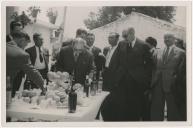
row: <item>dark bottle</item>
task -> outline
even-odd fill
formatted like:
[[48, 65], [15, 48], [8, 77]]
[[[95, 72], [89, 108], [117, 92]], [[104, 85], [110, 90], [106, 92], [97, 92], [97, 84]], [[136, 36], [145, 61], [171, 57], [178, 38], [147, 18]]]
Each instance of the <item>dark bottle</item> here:
[[85, 84], [84, 89], [85, 94], [86, 92], [86, 97], [89, 97], [89, 89], [90, 85], [89, 80], [89, 76], [87, 74], [86, 76]]
[[71, 83], [71, 88], [69, 93], [68, 102], [69, 113], [75, 113], [77, 104], [77, 94], [73, 88], [73, 87], [75, 83], [74, 76], [74, 71], [71, 76], [71, 81], [70, 79]]
[[9, 108], [12, 101], [12, 91], [11, 84], [11, 80], [9, 76], [7, 76], [6, 79], [6, 104], [7, 108]]
[[98, 91], [99, 93], [102, 92], [103, 81], [102, 72], [103, 71], [100, 71], [98, 84]]
[[77, 93], [73, 90], [72, 89], [69, 93], [68, 101], [69, 113], [75, 113], [76, 112], [77, 100]]
[[96, 75], [96, 71], [94, 69], [93, 76], [93, 77], [91, 85], [91, 92], [90, 92], [92, 96], [95, 96], [96, 95], [97, 87], [97, 82]]

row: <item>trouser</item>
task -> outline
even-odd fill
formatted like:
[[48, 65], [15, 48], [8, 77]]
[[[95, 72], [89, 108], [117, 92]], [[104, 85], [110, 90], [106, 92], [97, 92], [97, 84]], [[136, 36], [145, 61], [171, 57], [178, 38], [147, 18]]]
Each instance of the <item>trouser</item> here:
[[17, 90], [18, 91], [19, 90], [22, 80], [23, 76], [24, 78], [25, 73], [22, 71], [21, 71], [17, 73], [13, 80], [13, 84], [12, 93], [12, 97], [14, 97]]
[[164, 119], [164, 106], [166, 101], [167, 113], [167, 120], [170, 121], [182, 121], [183, 119], [183, 118], [180, 113], [180, 111], [177, 105], [176, 105], [174, 97], [172, 93], [171, 92], [169, 93], [164, 93], [164, 92], [161, 86], [159, 85], [157, 85], [154, 89], [153, 95], [152, 96], [151, 113], [151, 120], [154, 121], [163, 121]]
[[145, 95], [144, 96], [144, 100], [142, 101], [144, 105], [142, 109], [141, 118], [142, 121], [150, 121], [151, 119], [150, 120], [151, 106], [151, 102], [149, 98], [149, 94]]

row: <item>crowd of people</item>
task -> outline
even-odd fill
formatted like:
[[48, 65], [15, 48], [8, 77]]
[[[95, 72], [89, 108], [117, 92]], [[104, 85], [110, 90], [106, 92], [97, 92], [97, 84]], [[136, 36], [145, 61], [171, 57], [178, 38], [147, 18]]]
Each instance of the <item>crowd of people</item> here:
[[43, 96], [46, 92], [46, 88], [44, 85], [48, 83], [47, 73], [51, 70], [55, 72], [59, 71], [63, 72], [67, 72], [74, 75], [75, 82], [84, 85], [86, 77], [95, 66], [96, 70], [96, 75], [98, 80], [100, 72], [102, 72], [103, 80], [103, 91], [108, 91], [110, 92], [101, 105], [99, 112], [96, 118], [99, 118], [100, 112], [104, 121], [164, 121], [164, 107], [167, 106], [167, 121], [186, 121], [186, 58], [185, 49], [181, 40], [177, 40], [173, 34], [167, 33], [163, 36], [165, 47], [161, 49], [156, 48], [157, 44], [157, 40], [153, 37], [149, 37], [144, 41], [135, 36], [135, 28], [129, 27], [122, 31], [123, 40], [119, 41], [120, 36], [119, 33], [113, 32], [109, 33], [108, 40], [109, 47], [106, 47], [102, 50], [94, 45], [95, 39], [95, 35], [83, 29], [77, 29], [75, 38], [61, 43], [59, 50], [54, 51], [52, 58], [54, 62], [49, 70], [49, 51], [42, 47], [44, 42], [41, 33], [34, 33], [33, 36], [34, 46], [26, 49], [25, 48], [30, 41], [29, 35], [23, 31], [21, 23], [13, 21], [10, 25], [10, 33], [6, 39], [6, 67], [7, 77], [10, 77], [12, 85], [12, 96], [14, 97], [15, 93], [19, 88], [23, 80], [25, 80], [24, 89], [37, 88], [41, 88]]

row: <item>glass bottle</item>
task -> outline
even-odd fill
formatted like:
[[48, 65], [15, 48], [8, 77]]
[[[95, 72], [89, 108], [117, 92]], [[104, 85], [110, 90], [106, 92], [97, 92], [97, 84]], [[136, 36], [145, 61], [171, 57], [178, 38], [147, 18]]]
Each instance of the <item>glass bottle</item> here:
[[71, 76], [71, 81], [70, 79], [71, 87], [70, 91], [68, 95], [69, 95], [68, 100], [68, 105], [69, 113], [75, 113], [77, 104], [77, 94], [73, 88], [73, 87], [75, 83], [73, 82], [75, 82], [74, 79], [74, 71]]
[[98, 84], [98, 92], [101, 93], [102, 91], [103, 82], [102, 71], [100, 71]]
[[89, 97], [89, 89], [90, 85], [89, 80], [89, 76], [87, 74], [86, 76], [85, 84], [84, 89], [85, 94], [86, 92], [86, 97]]
[[70, 93], [69, 91], [68, 103], [69, 109], [69, 113], [75, 113], [76, 112], [77, 100], [77, 92], [76, 94], [75, 90], [71, 89]]
[[97, 87], [97, 83], [96, 74], [96, 70], [94, 70], [93, 75], [93, 79], [91, 85], [91, 89], [90, 93], [93, 97], [94, 96], [96, 95]]
[[8, 75], [6, 78], [6, 104], [7, 108], [9, 108], [12, 100], [12, 92], [11, 83], [11, 79]]

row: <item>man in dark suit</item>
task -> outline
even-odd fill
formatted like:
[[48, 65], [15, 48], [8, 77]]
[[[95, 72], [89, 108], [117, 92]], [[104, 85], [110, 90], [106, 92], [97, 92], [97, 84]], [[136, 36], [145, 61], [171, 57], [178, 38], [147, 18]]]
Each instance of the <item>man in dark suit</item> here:
[[152, 59], [149, 51], [150, 49], [148, 45], [146, 43], [135, 37], [135, 29], [131, 27], [123, 31], [127, 32], [122, 36], [126, 39], [120, 42], [117, 49], [119, 53], [119, 62], [118, 62], [121, 67], [120, 73], [116, 73], [115, 79], [116, 78], [118, 79], [116, 81], [118, 86], [112, 90], [113, 98], [118, 110], [116, 114], [117, 116], [117, 121], [140, 121], [143, 116], [145, 101], [145, 95], [149, 88], [150, 88], [151, 74]]
[[75, 80], [76, 83], [80, 83], [80, 84], [84, 85], [87, 73], [88, 74], [89, 74], [91, 69], [92, 69], [93, 59], [91, 53], [87, 51], [85, 47], [86, 43], [85, 40], [84, 40], [80, 38], [76, 38], [73, 42], [72, 45], [61, 48], [59, 55], [57, 59], [56, 66], [56, 70], [59, 71], [63, 72], [67, 72], [70, 74], [74, 74]]
[[99, 77], [99, 72], [103, 70], [102, 69], [104, 65], [104, 57], [98, 53], [101, 53], [102, 52], [101, 49], [93, 45], [95, 40], [95, 37], [93, 33], [89, 33], [88, 32], [86, 41], [88, 48], [88, 50], [93, 54], [94, 58], [94, 63], [96, 67], [97, 73], [96, 71], [97, 81]]
[[117, 49], [119, 37], [119, 34], [117, 33], [112, 32], [111, 34], [110, 32], [108, 39], [110, 46], [111, 47], [105, 48], [109, 50], [107, 52], [105, 66], [103, 74], [103, 91], [109, 91], [110, 93], [105, 99], [102, 104], [101, 107], [101, 113], [104, 121], [115, 121], [116, 119], [114, 112], [117, 109], [115, 105], [114, 107], [112, 100], [112, 96], [111, 91], [112, 91], [114, 87], [113, 88], [114, 83], [112, 83], [114, 78], [114, 74], [116, 73], [117, 65]]
[[10, 77], [11, 79], [11, 84], [13, 87], [13, 79], [18, 72], [22, 70], [23, 71], [26, 73], [30, 80], [31, 80], [41, 88], [44, 94], [45, 94], [45, 90], [43, 86], [44, 84], [43, 79], [39, 72], [32, 66], [30, 62], [28, 53], [27, 53], [23, 50], [23, 46], [24, 48], [27, 44], [26, 43], [25, 35], [26, 36], [23, 32], [20, 32], [12, 34], [13, 40], [6, 43], [6, 75]]
[[87, 36], [87, 31], [85, 29], [79, 28], [78, 30], [77, 28], [76, 34], [76, 38], [81, 38], [85, 40], [86, 42]]
[[10, 34], [6, 35], [6, 42], [12, 41], [13, 39], [12, 35], [15, 33], [20, 32], [22, 30], [22, 26], [21, 22], [13, 21], [10, 23]]
[[[37, 33], [34, 33], [33, 38], [35, 44], [34, 46], [27, 49], [26, 50], [27, 53], [29, 53], [31, 62], [34, 67], [39, 71], [44, 79], [48, 82], [47, 74], [48, 72], [48, 59], [46, 59], [47, 57], [45, 56], [49, 56], [49, 53], [45, 53], [45, 49], [44, 51], [42, 47], [43, 43], [43, 37], [42, 39], [41, 34]], [[36, 85], [33, 85], [32, 88], [36, 88]]]
[[166, 47], [162, 50], [161, 50], [157, 56], [157, 63], [155, 75], [153, 76], [152, 83], [153, 94], [152, 95], [151, 116], [151, 120], [156, 121], [163, 121], [164, 119], [164, 107], [166, 102], [167, 112], [167, 120], [170, 121], [186, 121], [186, 60], [185, 51], [175, 46], [175, 39], [174, 35], [168, 33], [164, 35], [164, 42]]
[[[14, 78], [13, 83], [12, 97], [14, 97], [17, 90], [18, 91], [19, 90], [22, 80], [25, 76], [24, 70], [23, 72], [22, 70], [18, 72]], [[28, 45], [26, 44], [30, 43], [30, 38], [28, 34], [26, 32], [25, 34], [25, 42], [22, 43], [22, 42], [18, 44], [19, 47], [24, 50], [24, 48]]]

